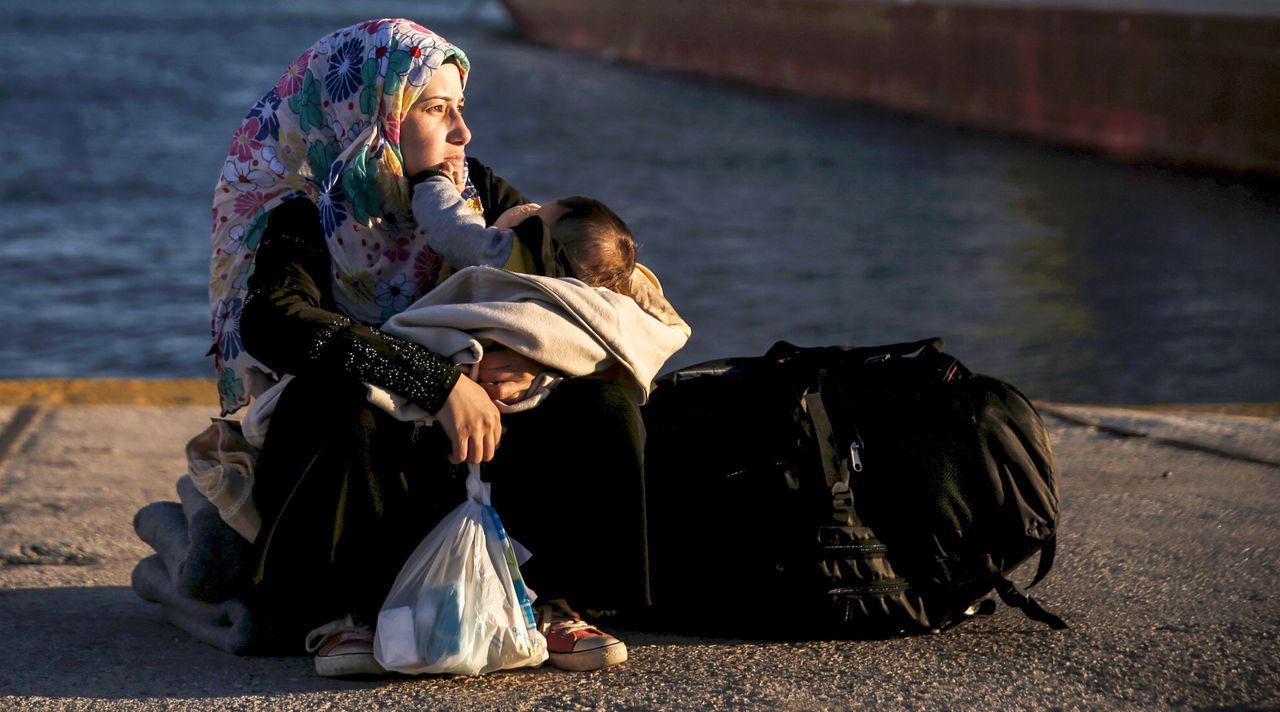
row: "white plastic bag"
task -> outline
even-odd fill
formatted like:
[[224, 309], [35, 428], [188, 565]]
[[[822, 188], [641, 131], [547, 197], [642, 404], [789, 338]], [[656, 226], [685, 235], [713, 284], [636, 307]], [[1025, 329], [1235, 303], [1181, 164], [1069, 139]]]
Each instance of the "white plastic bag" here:
[[547, 658], [545, 638], [537, 631], [531, 605], [533, 593], [524, 586], [512, 546], [489, 499], [489, 485], [480, 480], [479, 467], [473, 465], [466, 482], [468, 499], [445, 517], [412, 553], [396, 579], [379, 613], [373, 649], [377, 660], [386, 669], [410, 674], [445, 673], [476, 675], [502, 669], [541, 665]]

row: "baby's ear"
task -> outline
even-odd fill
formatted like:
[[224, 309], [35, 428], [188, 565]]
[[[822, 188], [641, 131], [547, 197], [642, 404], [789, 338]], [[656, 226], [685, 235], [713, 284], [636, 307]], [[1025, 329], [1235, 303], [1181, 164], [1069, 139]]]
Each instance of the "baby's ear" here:
[[518, 240], [532, 251], [536, 252], [540, 250], [545, 239], [549, 238], [549, 229], [538, 215], [531, 215], [512, 227]]

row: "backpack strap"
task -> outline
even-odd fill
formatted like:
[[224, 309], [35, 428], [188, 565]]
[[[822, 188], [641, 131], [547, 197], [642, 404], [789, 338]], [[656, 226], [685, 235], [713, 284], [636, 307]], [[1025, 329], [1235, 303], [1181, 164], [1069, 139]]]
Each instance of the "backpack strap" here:
[[997, 576], [995, 580], [995, 590], [1005, 604], [1019, 609], [1029, 618], [1045, 624], [1056, 630], [1062, 630], [1070, 628], [1061, 618], [1043, 608], [1036, 600], [1019, 590], [1012, 582], [1001, 576]]
[[[1046, 610], [1034, 599], [1021, 591], [1010, 581], [1002, 576], [996, 578], [995, 590], [1005, 604], [1020, 609], [1027, 617], [1046, 624], [1057, 631], [1070, 628], [1060, 617]], [[1032, 581], [1026, 588], [1032, 588], [1045, 577], [1051, 568], [1056, 554], [1056, 535], [1049, 538], [1042, 547], [1036, 573]]]
[[804, 394], [804, 405], [814, 427], [814, 438], [817, 443], [827, 486], [832, 487], [838, 482], [846, 479], [844, 475], [840, 470], [839, 459], [835, 446], [834, 428], [826, 411], [825, 405], [820, 390]]
[[1034, 586], [1042, 580], [1046, 576], [1053, 565], [1056, 553], [1056, 535], [1048, 538], [1040, 551], [1040, 557], [1036, 573], [1032, 581], [1027, 587], [1028, 589]]
[[[833, 518], [835, 524], [847, 526], [862, 526], [861, 522], [857, 515], [854, 504], [850, 463], [840, 456], [833, 425], [827, 412], [821, 391], [815, 391], [803, 395], [803, 405], [812, 423], [828, 490], [832, 496]], [[822, 370], [819, 374], [819, 384], [823, 381], [826, 372]]]

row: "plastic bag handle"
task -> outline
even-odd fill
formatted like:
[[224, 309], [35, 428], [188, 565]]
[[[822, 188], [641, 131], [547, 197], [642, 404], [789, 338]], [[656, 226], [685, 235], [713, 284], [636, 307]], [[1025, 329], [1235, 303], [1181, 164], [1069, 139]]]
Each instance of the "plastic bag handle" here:
[[468, 498], [487, 506], [491, 506], [490, 494], [491, 492], [491, 484], [481, 481], [480, 468], [480, 464], [468, 464], [469, 473], [465, 483]]

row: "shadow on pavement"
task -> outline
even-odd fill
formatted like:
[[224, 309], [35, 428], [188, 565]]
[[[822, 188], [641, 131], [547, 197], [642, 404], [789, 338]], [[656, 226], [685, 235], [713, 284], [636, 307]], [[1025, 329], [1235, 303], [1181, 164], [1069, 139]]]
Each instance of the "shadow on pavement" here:
[[[0, 590], [0, 629], [7, 631], [9, 650], [0, 669], [0, 696], [35, 697], [58, 699], [83, 698], [172, 702], [259, 695], [269, 696], [318, 692], [357, 692], [391, 688], [407, 693], [417, 681], [432, 689], [442, 684], [456, 692], [475, 684], [479, 680], [446, 676], [397, 677], [369, 680], [333, 680], [315, 674], [310, 656], [270, 657], [240, 657], [201, 643], [163, 620], [158, 605], [143, 601], [127, 586], [92, 586]], [[618, 630], [632, 646], [735, 646], [745, 641]], [[546, 667], [538, 670], [509, 671], [493, 676], [492, 685], [516, 684], [515, 676], [535, 685], [563, 685], [563, 672]]]
[[316, 677], [309, 657], [238, 657], [194, 640], [162, 619], [158, 606], [141, 600], [126, 586], [97, 586], [0, 590], [0, 628], [6, 631], [8, 651], [0, 671], [0, 694], [44, 697], [143, 698], [187, 699], [257, 693], [261, 694], [362, 689], [392, 681], [367, 682], [332, 680]]

